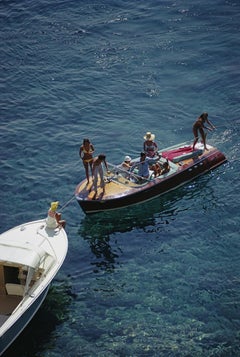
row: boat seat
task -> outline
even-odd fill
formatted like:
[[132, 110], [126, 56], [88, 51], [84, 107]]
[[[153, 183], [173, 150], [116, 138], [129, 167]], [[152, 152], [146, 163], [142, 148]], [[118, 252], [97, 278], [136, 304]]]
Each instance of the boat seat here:
[[6, 283], [5, 285], [7, 292], [8, 295], [10, 295], [23, 296], [24, 294], [24, 286], [20, 284]]
[[196, 149], [193, 151], [191, 146], [187, 146], [187, 147], [178, 148], [176, 149], [163, 152], [162, 153], [162, 157], [168, 159], [174, 163], [178, 163], [183, 160], [191, 159], [192, 158], [193, 159], [203, 154], [203, 150], [201, 149]]

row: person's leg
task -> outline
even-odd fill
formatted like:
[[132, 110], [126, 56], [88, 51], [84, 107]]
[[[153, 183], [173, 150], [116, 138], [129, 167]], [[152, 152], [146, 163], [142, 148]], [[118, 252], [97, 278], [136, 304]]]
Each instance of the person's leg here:
[[95, 192], [97, 192], [97, 186], [98, 178], [99, 166], [96, 166], [94, 170], [93, 177], [93, 187]]
[[193, 145], [193, 151], [195, 148], [195, 146], [198, 141], [198, 130], [197, 129], [193, 127], [194, 140]]
[[104, 193], [105, 191], [105, 185], [103, 173], [102, 165], [100, 165], [99, 168], [100, 181], [100, 185], [103, 190]]
[[93, 178], [93, 160], [89, 162], [90, 167], [92, 176]]
[[86, 177], [88, 184], [89, 182], [89, 173], [88, 162], [84, 162], [84, 165]]
[[207, 151], [206, 142], [206, 134], [203, 129], [204, 128], [200, 128], [199, 130], [201, 135], [204, 146], [204, 150], [205, 148]]

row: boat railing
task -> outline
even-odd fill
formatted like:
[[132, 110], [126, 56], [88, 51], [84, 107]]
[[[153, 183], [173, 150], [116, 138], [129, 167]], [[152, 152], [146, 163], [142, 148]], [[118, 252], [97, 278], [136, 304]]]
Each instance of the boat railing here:
[[[135, 187], [138, 186], [147, 184], [148, 182], [153, 180], [155, 177], [154, 178], [153, 173], [150, 169], [150, 173], [149, 178], [142, 178], [144, 177], [138, 175], [137, 172], [134, 171], [134, 167], [133, 167], [133, 171], [129, 170], [129, 171], [124, 169], [119, 166], [111, 164], [108, 163], [108, 167], [109, 171], [105, 173], [105, 179], [108, 183], [109, 182], [113, 181], [121, 184]], [[137, 167], [137, 164], [133, 166]]]
[[[124, 183], [123, 178], [124, 179], [127, 181], [129, 181], [132, 183], [138, 183], [139, 180], [140, 182], [141, 177], [136, 174], [136, 173], [126, 170], [119, 165], [115, 165], [108, 163], [108, 172], [105, 172], [105, 177], [107, 181], [117, 181], [121, 183]], [[125, 182], [125, 183], [129, 183], [130, 182]]]

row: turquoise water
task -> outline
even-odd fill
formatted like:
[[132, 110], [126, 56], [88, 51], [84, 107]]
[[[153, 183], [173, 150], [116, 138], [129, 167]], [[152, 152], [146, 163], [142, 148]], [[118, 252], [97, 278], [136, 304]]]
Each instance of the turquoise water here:
[[[17, 1], [2, 1], [0, 5], [1, 27], [1, 50], [0, 54], [1, 76], [0, 108], [1, 168], [0, 233], [20, 223], [45, 217], [50, 201], [59, 200], [67, 223], [66, 229], [69, 239], [69, 251], [65, 262], [53, 283], [46, 300], [34, 319], [3, 357], [109, 356], [219, 356], [240, 356], [240, 312], [239, 161], [239, 93], [240, 71], [239, 62], [240, 48], [239, 43], [240, 5], [238, 1], [227, 0], [201, 1], [96, 1], [88, 3], [81, 1]], [[109, 213], [85, 217], [73, 196], [75, 187], [85, 174], [77, 153], [83, 137], [90, 137], [98, 154], [104, 151], [109, 162], [120, 162], [126, 154], [134, 157], [141, 151], [144, 134], [148, 131], [154, 132], [160, 148], [192, 139], [192, 123], [205, 110], [218, 129], [208, 135], [208, 141], [226, 154], [228, 163], [167, 195], [142, 205]]]

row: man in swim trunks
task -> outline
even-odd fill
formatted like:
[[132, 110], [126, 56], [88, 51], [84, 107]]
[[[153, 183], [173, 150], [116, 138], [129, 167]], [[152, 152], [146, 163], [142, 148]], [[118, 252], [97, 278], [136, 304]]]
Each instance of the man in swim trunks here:
[[[207, 149], [206, 144], [206, 137], [207, 133], [205, 133], [204, 128], [210, 131], [214, 130], [215, 128], [215, 126], [209, 121], [208, 117], [208, 113], [205, 112], [201, 114], [193, 125], [193, 132], [194, 136], [193, 151], [195, 148], [195, 146], [199, 139], [198, 132], [201, 134], [203, 145], [204, 143], [204, 149], [208, 150]], [[204, 127], [205, 121], [209, 126], [210, 127], [205, 126]]]
[[106, 156], [103, 154], [101, 154], [93, 160], [93, 184], [92, 186], [95, 192], [96, 195], [97, 193], [97, 188], [98, 180], [98, 176], [100, 176], [100, 186], [103, 190], [103, 195], [105, 192], [105, 186], [103, 169], [102, 164], [104, 163], [105, 166], [108, 173], [108, 166], [106, 160]]

